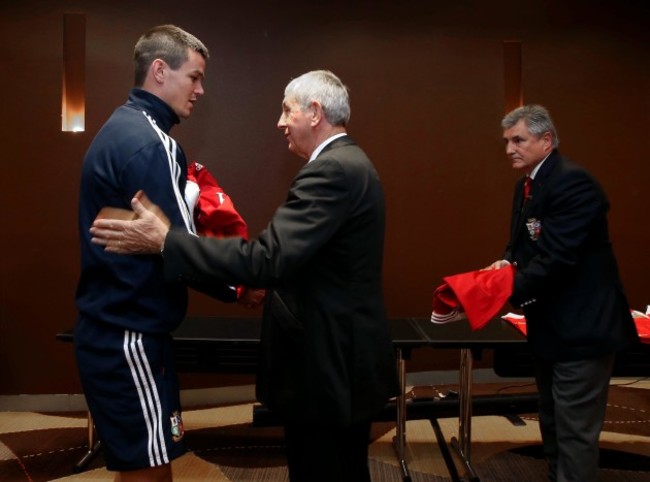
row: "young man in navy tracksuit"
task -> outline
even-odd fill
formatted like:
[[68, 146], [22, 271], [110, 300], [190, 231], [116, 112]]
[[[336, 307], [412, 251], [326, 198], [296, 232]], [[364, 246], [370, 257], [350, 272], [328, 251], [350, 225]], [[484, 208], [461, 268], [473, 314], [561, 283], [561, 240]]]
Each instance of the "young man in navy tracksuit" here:
[[131, 90], [127, 102], [115, 111], [98, 133], [87, 151], [82, 168], [79, 210], [79, 225], [81, 256], [81, 273], [76, 296], [78, 319], [75, 329], [75, 349], [83, 389], [102, 444], [108, 469], [118, 471], [120, 481], [168, 481], [172, 479], [170, 461], [185, 453], [178, 384], [173, 364], [170, 332], [177, 327], [185, 315], [187, 304], [186, 287], [165, 284], [161, 257], [148, 255], [129, 257], [112, 255], [90, 242], [89, 228], [103, 206], [130, 208], [130, 201], [139, 189], [143, 189], [151, 201], [160, 206], [172, 225], [194, 233], [192, 216], [184, 200], [187, 164], [183, 150], [169, 135], [170, 129], [181, 120], [189, 117], [196, 101], [204, 92], [202, 82], [209, 52], [203, 43], [192, 35], [171, 24], [152, 28], [140, 38], [135, 47], [135, 87]]

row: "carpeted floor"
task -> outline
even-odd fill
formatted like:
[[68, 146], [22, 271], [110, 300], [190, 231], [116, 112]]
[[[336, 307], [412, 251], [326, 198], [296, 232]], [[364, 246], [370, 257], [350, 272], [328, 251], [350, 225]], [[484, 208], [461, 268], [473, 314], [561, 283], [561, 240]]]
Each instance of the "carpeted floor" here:
[[[185, 410], [184, 419], [189, 453], [173, 462], [175, 481], [272, 482], [289, 481], [283, 455], [282, 431], [276, 427], [256, 427], [251, 425], [253, 404]], [[79, 481], [112, 481], [114, 476], [104, 468], [101, 452], [91, 460], [85, 471], [74, 474], [73, 467], [88, 450], [86, 420], [84, 413], [47, 414], [28, 412], [2, 412], [0, 416], [0, 480], [8, 482]], [[544, 482], [546, 466], [541, 454], [537, 422], [534, 414], [523, 414], [524, 425], [516, 426], [502, 416], [477, 416], [473, 418], [471, 455], [474, 467], [482, 482]], [[600, 482], [633, 482], [650, 481], [650, 389], [631, 386], [612, 386], [605, 430], [601, 438], [602, 449]], [[439, 482], [451, 480], [438, 446], [432, 426], [427, 420], [412, 420], [407, 423], [407, 460], [412, 482]], [[401, 471], [391, 442], [396, 430], [392, 422], [378, 422], [373, 425], [370, 464], [373, 482], [401, 481]], [[457, 418], [446, 418], [438, 421], [447, 441], [458, 433]], [[475, 387], [475, 393], [503, 392], [503, 388], [490, 385]], [[463, 474], [461, 465], [457, 463], [459, 473]]]

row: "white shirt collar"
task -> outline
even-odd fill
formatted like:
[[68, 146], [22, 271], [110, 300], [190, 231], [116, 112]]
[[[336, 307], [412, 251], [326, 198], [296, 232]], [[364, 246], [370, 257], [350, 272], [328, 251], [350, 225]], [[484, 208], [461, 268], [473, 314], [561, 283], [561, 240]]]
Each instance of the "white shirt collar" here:
[[530, 179], [534, 179], [537, 173], [545, 161], [550, 155], [553, 152], [551, 151], [540, 163], [536, 165], [529, 175]]
[[312, 153], [308, 162], [310, 162], [314, 160], [328, 144], [332, 142], [336, 139], [343, 136], [347, 135], [347, 133], [343, 132], [330, 137], [320, 144]]

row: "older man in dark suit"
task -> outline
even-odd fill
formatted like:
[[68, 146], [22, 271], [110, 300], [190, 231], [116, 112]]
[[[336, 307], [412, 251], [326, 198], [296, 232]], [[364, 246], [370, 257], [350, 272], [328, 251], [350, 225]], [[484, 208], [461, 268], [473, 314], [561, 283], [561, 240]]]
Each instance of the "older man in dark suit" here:
[[610, 203], [598, 182], [582, 168], [559, 154], [557, 134], [549, 113], [542, 106], [530, 105], [516, 109], [504, 117], [502, 124], [506, 152], [513, 166], [527, 174], [517, 183], [514, 194], [510, 240], [503, 260], [493, 263], [492, 267], [501, 267], [507, 263], [517, 264], [511, 304], [523, 309], [526, 318], [529, 343], [535, 359], [537, 385], [540, 396], [540, 425], [545, 453], [549, 461], [549, 479], [555, 481], [593, 482], [597, 479], [598, 455], [598, 439], [604, 420], [609, 382], [616, 353], [638, 339], [622, 285], [608, 232], [607, 214]]
[[394, 355], [385, 315], [382, 288], [382, 267], [385, 209], [383, 192], [377, 172], [363, 151], [345, 132], [350, 113], [348, 93], [341, 81], [329, 71], [312, 71], [287, 84], [278, 127], [283, 131], [291, 151], [308, 160], [294, 179], [285, 202], [278, 208], [266, 230], [250, 242], [238, 238], [219, 240], [195, 237], [167, 227], [135, 200], [133, 206], [140, 219], [133, 221], [97, 221], [92, 231], [95, 242], [116, 253], [163, 253], [166, 280], [194, 285], [224, 281], [269, 289], [263, 319], [257, 397], [284, 420], [290, 481], [370, 482], [367, 459], [371, 420], [391, 397], [399, 393]]

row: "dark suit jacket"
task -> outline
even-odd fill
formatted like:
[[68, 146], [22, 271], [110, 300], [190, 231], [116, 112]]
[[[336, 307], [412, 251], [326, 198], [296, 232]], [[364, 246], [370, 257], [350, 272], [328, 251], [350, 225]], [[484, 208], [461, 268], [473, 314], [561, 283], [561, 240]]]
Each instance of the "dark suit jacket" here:
[[314, 161], [306, 164], [294, 179], [286, 200], [277, 210], [267, 228], [257, 238], [247, 242], [238, 238], [219, 240], [188, 236], [178, 231], [170, 232], [164, 246], [165, 273], [168, 280], [199, 283], [227, 281], [253, 287], [269, 287], [262, 324], [260, 368], [257, 381], [257, 395], [259, 400], [290, 422], [347, 425], [355, 421], [366, 420], [380, 410], [389, 398], [398, 394], [395, 359], [385, 314], [382, 290], [382, 267], [385, 211], [383, 191], [376, 171], [364, 152], [346, 135], [330, 143]]
[[619, 276], [617, 264], [609, 237], [607, 218], [609, 203], [600, 185], [583, 169], [562, 156], [555, 149], [542, 165], [532, 184], [531, 197], [522, 208], [524, 178], [517, 184], [514, 195], [510, 241], [504, 257], [517, 265], [511, 304], [523, 308], [527, 323], [528, 338], [533, 352], [546, 360], [567, 360], [594, 357], [621, 350], [637, 339], [636, 331]]

